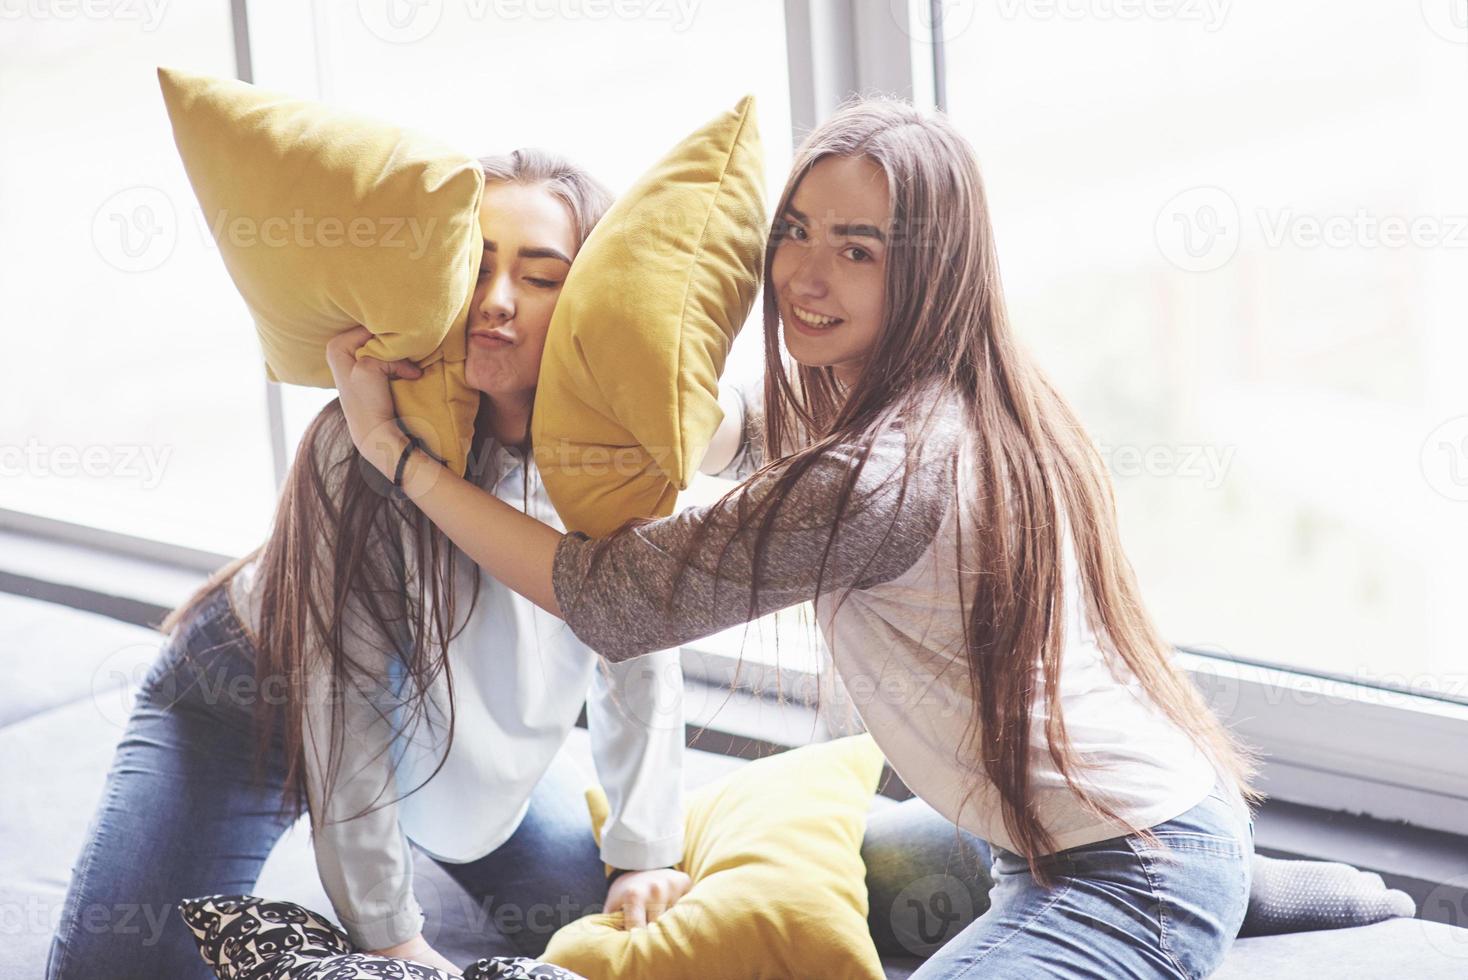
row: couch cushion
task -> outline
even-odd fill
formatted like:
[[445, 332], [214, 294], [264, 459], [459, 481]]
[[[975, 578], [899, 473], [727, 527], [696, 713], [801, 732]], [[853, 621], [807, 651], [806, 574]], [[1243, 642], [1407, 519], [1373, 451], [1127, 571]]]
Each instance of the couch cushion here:
[[1407, 978], [1411, 980], [1459, 980], [1468, 975], [1468, 930], [1419, 919], [1397, 918], [1366, 926], [1337, 930], [1317, 931], [1238, 939], [1220, 969], [1213, 974], [1214, 980], [1255, 980], [1259, 978], [1312, 977]]
[[[0, 768], [11, 785], [26, 790], [9, 794], [0, 810], [0, 839], [11, 843], [0, 849], [0, 909], [10, 910], [2, 923], [6, 941], [0, 944], [0, 977], [42, 977], [52, 934], [61, 915], [73, 863], [79, 854], [101, 796], [116, 744], [123, 733], [136, 686], [157, 653], [162, 638], [156, 632], [34, 600], [0, 594], [0, 628], [6, 664], [21, 680], [6, 687], [1, 703], [17, 721], [0, 728]], [[488, 911], [425, 854], [416, 855], [414, 889], [425, 914], [425, 938], [453, 962], [468, 963], [480, 957], [516, 955], [516, 949], [496, 931]], [[334, 918], [317, 873], [304, 817], [281, 837], [266, 863], [253, 894], [295, 902]], [[699, 786], [738, 766], [741, 761], [709, 752], [689, 752], [686, 785]], [[576, 729], [566, 748], [594, 785], [595, 778], [587, 731]], [[94, 674], [115, 666], [119, 677], [112, 687], [99, 680], [100, 697], [89, 691]]]
[[[1399, 918], [1361, 927], [1239, 939], [1235, 941], [1222, 966], [1211, 975], [1211, 980], [1290, 980], [1320, 977], [1363, 978], [1400, 978], [1406, 980], [1460, 980], [1468, 975], [1468, 930], [1419, 919]], [[884, 963], [888, 980], [906, 980], [920, 964], [921, 960], [888, 958]]]
[[[0, 661], [8, 675], [0, 694], [0, 767], [10, 786], [0, 817], [0, 908], [4, 942], [0, 942], [0, 977], [42, 977], [52, 932], [60, 915], [73, 860], [78, 856], [128, 713], [133, 688], [155, 656], [163, 638], [156, 632], [38, 600], [0, 594]], [[1365, 927], [1238, 940], [1215, 978], [1220, 980], [1312, 976], [1397, 977], [1427, 980], [1468, 977], [1468, 931], [1417, 919], [1396, 919]], [[455, 962], [468, 963], [482, 956], [513, 955], [515, 951], [496, 931], [487, 913], [427, 855], [415, 862], [415, 891], [426, 915], [425, 934], [430, 943]], [[282, 837], [265, 865], [255, 894], [293, 901], [331, 916], [331, 909], [316, 873], [305, 818]], [[709, 752], [689, 751], [684, 782], [691, 790], [743, 765], [740, 760]], [[591, 786], [595, 779], [586, 731], [574, 730], [565, 751], [578, 761]], [[919, 961], [888, 959], [884, 964], [888, 978], [908, 978]]]
[[[26, 792], [7, 794], [6, 805], [0, 808], [0, 839], [11, 843], [0, 849], [0, 909], [13, 910], [5, 924], [5, 942], [0, 943], [0, 977], [42, 977], [52, 934], [60, 918], [72, 867], [86, 838], [127, 713], [111, 707], [102, 712], [88, 696], [0, 729], [0, 768], [11, 785], [25, 788]], [[429, 857], [420, 854], [415, 863], [415, 891], [426, 916], [425, 937], [453, 961], [466, 963], [483, 956], [514, 955], [516, 950], [495, 931], [487, 913]], [[281, 837], [266, 863], [255, 894], [292, 901], [331, 916], [331, 906], [318, 880], [305, 817]]]
[[99, 710], [115, 715], [122, 701], [109, 695], [140, 680], [164, 639], [156, 631], [45, 601], [0, 593], [0, 661], [5, 673], [5, 683], [0, 686], [0, 726], [6, 726], [79, 698], [95, 696]]

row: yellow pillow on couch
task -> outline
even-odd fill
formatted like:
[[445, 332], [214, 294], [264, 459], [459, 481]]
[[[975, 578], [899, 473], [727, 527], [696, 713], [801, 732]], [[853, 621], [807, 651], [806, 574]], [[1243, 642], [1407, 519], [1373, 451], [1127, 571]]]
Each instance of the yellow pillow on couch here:
[[[542, 959], [590, 977], [616, 977], [620, 980], [741, 980], [820, 977], [824, 980], [881, 980], [884, 974], [868, 925], [865, 868], [860, 852], [868, 811], [882, 771], [883, 756], [868, 734], [804, 747], [751, 762], [715, 783], [690, 793], [685, 803], [686, 825], [683, 869], [693, 880], [693, 887], [678, 903], [646, 927], [623, 930], [620, 914], [593, 914], [562, 927], [552, 938]], [[608, 812], [605, 795], [595, 787], [587, 795], [597, 839]]]
[[749, 313], [760, 284], [767, 231], [764, 202], [763, 159], [752, 96], [747, 97], [681, 142], [615, 203], [583, 244], [563, 286], [551, 322], [539, 375], [531, 430], [537, 464], [548, 493], [567, 529], [603, 536], [630, 518], [667, 516], [672, 511], [678, 489], [686, 489], [719, 422], [718, 383], [730, 345]]
[[328, 339], [358, 323], [375, 333], [360, 354], [384, 359], [413, 358], [425, 371], [420, 379], [392, 381], [395, 405], [404, 422], [458, 473], [463, 474], [479, 396], [464, 380], [465, 333], [483, 245], [478, 219], [484, 176], [477, 162], [430, 139], [366, 117], [262, 89], [241, 81], [158, 68], [159, 79], [180, 156], [225, 265], [254, 318], [271, 380], [318, 387], [334, 386], [323, 350]]

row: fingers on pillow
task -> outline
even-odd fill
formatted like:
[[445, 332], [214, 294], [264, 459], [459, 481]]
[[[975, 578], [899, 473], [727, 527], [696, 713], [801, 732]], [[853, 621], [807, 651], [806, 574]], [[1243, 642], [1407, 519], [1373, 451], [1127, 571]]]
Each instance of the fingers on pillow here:
[[622, 907], [624, 928], [629, 930], [646, 926], [648, 921], [646, 899], [640, 892], [629, 893]]
[[677, 878], [670, 878], [653, 884], [645, 899], [645, 915], [648, 922], [655, 921], [673, 906], [687, 890]]
[[381, 362], [388, 377], [403, 379], [415, 379], [421, 377], [424, 372], [411, 360], [407, 358], [389, 362]]
[[344, 373], [349, 373], [356, 361], [356, 350], [371, 339], [372, 333], [364, 326], [359, 325], [332, 337], [325, 345], [325, 352], [328, 366], [339, 386]]
[[348, 352], [353, 352], [373, 336], [370, 330], [363, 325], [359, 324], [337, 334], [328, 341], [326, 347], [328, 351], [340, 350]]

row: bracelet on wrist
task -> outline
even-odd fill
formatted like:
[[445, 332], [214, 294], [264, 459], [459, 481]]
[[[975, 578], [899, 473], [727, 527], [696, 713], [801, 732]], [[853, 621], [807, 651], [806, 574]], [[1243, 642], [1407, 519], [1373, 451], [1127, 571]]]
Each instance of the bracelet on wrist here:
[[414, 449], [423, 450], [423, 443], [417, 436], [406, 432], [408, 440], [398, 459], [393, 479], [393, 496], [399, 500], [406, 500], [406, 495], [403, 490], [402, 483], [408, 458]]

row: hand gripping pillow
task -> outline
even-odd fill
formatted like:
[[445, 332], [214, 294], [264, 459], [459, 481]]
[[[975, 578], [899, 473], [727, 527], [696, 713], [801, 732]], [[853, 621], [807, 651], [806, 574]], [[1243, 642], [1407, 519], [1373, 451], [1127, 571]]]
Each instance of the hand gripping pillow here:
[[395, 407], [407, 426], [460, 475], [464, 472], [479, 394], [465, 383], [466, 328], [483, 245], [478, 220], [484, 177], [477, 162], [429, 139], [362, 116], [264, 90], [243, 82], [158, 68], [160, 84], [181, 159], [225, 265], [254, 318], [271, 380], [320, 387], [334, 386], [323, 349], [332, 336], [361, 323], [375, 335], [358, 354], [383, 359], [412, 358], [425, 370], [420, 379], [391, 381]]
[[760, 283], [766, 235], [762, 155], [752, 96], [747, 97], [677, 145], [612, 206], [579, 250], [554, 310], [540, 370], [532, 424], [536, 461], [548, 493], [567, 529], [601, 537], [632, 517], [656, 517], [671, 514], [678, 489], [686, 489], [723, 414], [718, 405], [718, 380], [731, 344], [750, 311]]
[[[309, 909], [287, 901], [271, 901], [248, 895], [211, 895], [180, 901], [179, 912], [197, 942], [203, 960], [220, 980], [384, 980], [453, 980], [447, 971], [421, 964], [356, 951], [342, 930]], [[494, 957], [478, 959], [464, 971], [464, 980], [585, 980], [569, 971], [530, 959]]]
[[[752, 762], [721, 780], [689, 794], [686, 804], [685, 853], [681, 868], [694, 880], [690, 892], [648, 926], [624, 931], [620, 915], [593, 914], [566, 925], [553, 936], [542, 959], [590, 977], [616, 977], [622, 980], [739, 980], [818, 977], [824, 980], [882, 980], [884, 972], [868, 926], [865, 869], [860, 852], [868, 811], [882, 770], [883, 756], [868, 734], [808, 746]], [[608, 813], [605, 796], [595, 788], [587, 793], [594, 827], [599, 831]]]

